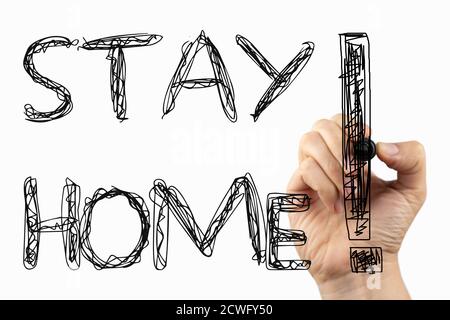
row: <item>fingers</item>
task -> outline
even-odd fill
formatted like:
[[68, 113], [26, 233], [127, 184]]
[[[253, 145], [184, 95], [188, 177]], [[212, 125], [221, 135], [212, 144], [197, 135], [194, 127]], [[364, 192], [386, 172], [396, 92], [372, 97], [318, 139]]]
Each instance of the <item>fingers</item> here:
[[288, 192], [304, 192], [309, 189], [310, 189], [316, 192], [321, 200], [328, 209], [336, 212], [335, 203], [337, 207], [341, 203], [339, 194], [334, 184], [325, 173], [315, 159], [308, 157], [303, 160], [291, 179], [288, 188]]
[[[299, 158], [300, 163], [299, 167], [292, 177], [288, 188], [289, 192], [305, 192], [308, 190], [316, 191], [321, 201], [332, 211], [339, 212], [343, 212], [342, 198], [343, 194], [342, 139], [342, 123], [343, 119], [341, 113], [329, 119], [323, 119], [316, 122], [313, 127], [312, 131], [303, 136], [300, 143]], [[366, 126], [364, 131], [367, 137], [370, 129]]]
[[[342, 171], [340, 162], [333, 154], [324, 139], [323, 135], [316, 131], [310, 131], [301, 138], [299, 157], [300, 163], [309, 158], [313, 158], [315, 161], [321, 168], [324, 173], [334, 185], [338, 192], [342, 189]], [[329, 144], [335, 150], [334, 138], [327, 137], [332, 140]], [[322, 124], [322, 127], [328, 127], [328, 124]], [[327, 131], [332, 131], [333, 127], [332, 128]], [[324, 128], [322, 131], [326, 131]]]
[[312, 189], [304, 182], [300, 168], [297, 168], [291, 177], [287, 187], [287, 192], [290, 193], [308, 193], [308, 191]]
[[400, 188], [407, 190], [414, 191], [421, 200], [425, 200], [426, 190], [426, 159], [424, 147], [418, 141], [408, 141], [410, 142], [392, 143], [377, 143], [377, 155], [388, 167], [397, 171], [397, 183]]
[[316, 122], [313, 127], [312, 131], [305, 134], [302, 138], [300, 143], [299, 158], [299, 167], [292, 177], [288, 187], [288, 192], [304, 192], [308, 190], [315, 191], [320, 199], [329, 210], [339, 212], [343, 211], [341, 198], [343, 193], [342, 168], [342, 131], [336, 121], [323, 119]]
[[[343, 119], [341, 114], [333, 116], [330, 120], [320, 120], [314, 124], [313, 130], [303, 136], [300, 144], [299, 157], [300, 165], [294, 174], [289, 184], [288, 192], [305, 192], [309, 190], [315, 191], [322, 202], [330, 211], [343, 212], [342, 198], [342, 190], [343, 186], [342, 177], [342, 123]], [[423, 203], [426, 196], [426, 160], [424, 148], [420, 143], [413, 141], [397, 143], [377, 143], [377, 155], [387, 166], [397, 171], [397, 180], [394, 185], [401, 191], [408, 191], [408, 195], [412, 195], [411, 199]], [[366, 138], [370, 133], [370, 128], [366, 126], [364, 131]]]
[[340, 127], [338, 128], [342, 128], [342, 114], [340, 113], [335, 115], [330, 119], [333, 121]]
[[335, 158], [342, 166], [342, 131], [340, 126], [333, 120], [321, 119], [316, 122], [313, 127], [313, 130], [317, 132], [321, 135], [327, 146]]

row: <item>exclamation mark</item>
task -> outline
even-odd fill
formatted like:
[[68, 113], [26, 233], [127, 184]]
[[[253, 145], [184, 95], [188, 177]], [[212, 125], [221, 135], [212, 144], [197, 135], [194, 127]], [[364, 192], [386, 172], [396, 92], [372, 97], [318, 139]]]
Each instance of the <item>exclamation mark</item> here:
[[[371, 106], [370, 83], [370, 53], [368, 36], [364, 33], [346, 33], [340, 35], [342, 99], [342, 131], [343, 177], [344, 203], [345, 217], [349, 240], [364, 241], [371, 240], [370, 194], [371, 180], [371, 160], [376, 154], [375, 145], [371, 140]], [[350, 247], [350, 263], [352, 271], [356, 273], [368, 272], [373, 273], [382, 271], [382, 249], [378, 247]]]

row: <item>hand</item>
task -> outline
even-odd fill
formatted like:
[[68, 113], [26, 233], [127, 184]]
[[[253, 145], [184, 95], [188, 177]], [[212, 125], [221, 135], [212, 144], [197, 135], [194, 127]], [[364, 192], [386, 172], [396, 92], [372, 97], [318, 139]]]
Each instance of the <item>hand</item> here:
[[[323, 298], [410, 298], [402, 280], [399, 269], [397, 255], [406, 232], [426, 198], [426, 175], [425, 154], [423, 146], [416, 141], [397, 143], [377, 143], [377, 157], [389, 167], [397, 171], [397, 181], [385, 181], [372, 174], [371, 191], [371, 241], [348, 241], [343, 203], [342, 144], [341, 115], [336, 115], [330, 120], [318, 120], [312, 130], [301, 138], [299, 153], [299, 165], [292, 177], [287, 188], [289, 193], [307, 193], [311, 198], [311, 207], [307, 213], [291, 214], [289, 218], [292, 228], [305, 231], [308, 240], [304, 246], [296, 248], [300, 257], [312, 261], [309, 271], [317, 283]], [[380, 275], [382, 287], [378, 290], [369, 290], [367, 283], [368, 274], [351, 273], [349, 250], [350, 246], [363, 247], [383, 247], [383, 271]]]

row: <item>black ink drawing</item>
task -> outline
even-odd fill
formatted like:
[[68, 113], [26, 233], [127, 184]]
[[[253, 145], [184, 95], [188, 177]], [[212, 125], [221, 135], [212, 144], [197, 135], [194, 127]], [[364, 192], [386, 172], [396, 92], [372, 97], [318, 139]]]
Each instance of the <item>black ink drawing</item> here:
[[39, 249], [40, 236], [42, 232], [62, 232], [66, 262], [69, 267], [74, 270], [79, 268], [80, 264], [80, 248], [79, 215], [80, 187], [67, 178], [63, 191], [61, 206], [61, 217], [41, 221], [37, 193], [37, 186], [36, 179], [30, 177], [25, 180], [24, 187], [25, 209], [24, 252], [23, 262], [26, 269], [33, 269], [37, 265]]
[[348, 33], [340, 35], [341, 45], [341, 67], [342, 93], [342, 115], [343, 143], [342, 147], [343, 157], [344, 205], [349, 240], [370, 240], [370, 191], [371, 161], [366, 157], [358, 156], [358, 149], [366, 149], [360, 145], [368, 146], [366, 141], [370, 141], [370, 132], [367, 128], [371, 126], [370, 117], [370, 94], [369, 43], [366, 33]]
[[253, 114], [252, 113], [255, 123], [263, 111], [278, 97], [289, 87], [307, 64], [314, 50], [314, 44], [311, 42], [304, 42], [300, 51], [286, 66], [281, 72], [277, 71], [276, 69], [259, 51], [250, 41], [241, 35], [236, 35], [236, 42], [253, 61], [272, 79], [272, 83], [265, 92], [257, 105]]
[[299, 214], [308, 211], [310, 206], [310, 198], [305, 194], [294, 194], [270, 193], [267, 199], [268, 230], [267, 249], [267, 257], [266, 264], [268, 269], [277, 270], [308, 270], [312, 262], [308, 260], [286, 259], [279, 259], [278, 251], [280, 247], [299, 246], [305, 245], [307, 240], [306, 234], [302, 230], [298, 230], [283, 228], [279, 227], [280, 214]]
[[[293, 213], [300, 214], [309, 210], [310, 198], [303, 194], [287, 194], [275, 193], [269, 194], [267, 206], [268, 214], [267, 224], [256, 187], [250, 174], [246, 175], [235, 179], [221, 201], [205, 232], [199, 227], [189, 206], [179, 190], [173, 186], [168, 187], [163, 180], [157, 178], [149, 192], [151, 206], [148, 210], [144, 199], [135, 193], [124, 191], [114, 187], [108, 191], [102, 188], [98, 189], [91, 198], [86, 198], [83, 215], [79, 219], [80, 187], [67, 177], [61, 203], [61, 217], [41, 221], [37, 193], [37, 180], [30, 177], [25, 180], [24, 186], [25, 208], [24, 267], [31, 270], [37, 266], [40, 236], [42, 232], [62, 232], [66, 262], [71, 269], [78, 269], [80, 265], [80, 253], [98, 270], [110, 268], [124, 268], [140, 262], [142, 250], [149, 245], [151, 219], [153, 223], [153, 262], [156, 269], [161, 270], [167, 266], [169, 230], [169, 218], [172, 214], [189, 237], [202, 254], [208, 257], [212, 255], [217, 236], [239, 205], [244, 203], [246, 210], [249, 235], [254, 253], [252, 258], [260, 264], [266, 262], [266, 268], [273, 270], [305, 270], [309, 268], [310, 260], [279, 259], [278, 246], [292, 246], [305, 245], [307, 238], [302, 230], [283, 229], [279, 225], [280, 214]], [[129, 204], [140, 216], [141, 230], [138, 243], [128, 256], [111, 255], [105, 260], [96, 254], [89, 239], [94, 208], [99, 201], [123, 195]], [[269, 260], [265, 260], [267, 247], [270, 255]]]
[[[163, 108], [163, 117], [175, 108], [175, 101], [182, 88], [191, 89], [206, 88], [216, 86], [224, 113], [231, 122], [237, 121], [237, 115], [235, 107], [235, 96], [234, 91], [230, 77], [218, 50], [207, 35], [202, 30], [200, 34], [194, 42], [186, 42], [182, 48], [182, 57], [178, 66], [170, 82], [164, 99]], [[189, 73], [192, 67], [198, 52], [206, 47], [213, 71], [214, 77], [194, 79], [188, 79]]]
[[[95, 268], [99, 270], [107, 268], [123, 268], [128, 267], [137, 262], [140, 262], [142, 250], [148, 245], [148, 238], [150, 230], [150, 218], [148, 209], [143, 199], [137, 194], [121, 190], [114, 187], [108, 191], [102, 188], [96, 190], [92, 198], [87, 198], [85, 202], [84, 213], [81, 222], [81, 247], [83, 255], [88, 261], [92, 263]], [[141, 232], [137, 245], [128, 256], [121, 257], [114, 255], [110, 255], [108, 259], [104, 260], [96, 254], [91, 245], [89, 238], [91, 227], [92, 215], [95, 204], [99, 201], [105, 199], [110, 199], [117, 196], [123, 196], [127, 199], [130, 206], [132, 208], [138, 213], [141, 224]]]
[[163, 38], [161, 35], [141, 33], [142, 34], [130, 34], [107, 37], [89, 41], [85, 41], [85, 43], [80, 47], [87, 50], [108, 50], [108, 54], [106, 59], [111, 61], [110, 68], [110, 76], [111, 98], [113, 105], [113, 109], [116, 114], [116, 118], [122, 121], [126, 119], [127, 103], [125, 91], [126, 73], [126, 64], [123, 49], [128, 48], [150, 46], [158, 43]]
[[372, 274], [378, 272], [383, 272], [382, 247], [350, 247], [350, 258], [351, 268], [352, 272], [357, 273], [368, 273]]
[[[371, 236], [370, 201], [371, 179], [371, 159], [376, 155], [376, 148], [371, 138], [371, 109], [370, 76], [370, 58], [369, 41], [366, 33], [348, 33], [340, 35], [341, 53], [342, 110], [342, 141], [344, 202], [345, 216], [349, 240], [370, 240]], [[350, 248], [350, 261], [352, 273], [367, 272], [368, 268], [378, 267], [378, 272], [382, 272], [382, 248], [375, 247], [373, 248]], [[371, 268], [368, 272], [375, 272]]]
[[[235, 94], [231, 79], [217, 48], [206, 34], [202, 31], [194, 42], [186, 42], [182, 47], [182, 57], [170, 82], [164, 98], [163, 109], [163, 117], [172, 111], [175, 107], [176, 99], [182, 88], [189, 89], [207, 88], [216, 86], [224, 113], [231, 122], [237, 121], [237, 114], [235, 106]], [[126, 66], [124, 49], [128, 48], [150, 46], [158, 43], [163, 39], [161, 35], [141, 33], [105, 37], [85, 42], [79, 47], [86, 50], [108, 50], [107, 60], [110, 60], [110, 91], [113, 108], [117, 118], [121, 121], [126, 120], [127, 105], [126, 92]], [[252, 60], [271, 78], [272, 82], [258, 103], [252, 116], [255, 122], [264, 110], [289, 87], [307, 64], [314, 50], [314, 45], [311, 41], [303, 43], [301, 50], [286, 66], [282, 71], [277, 71], [273, 66], [258, 50], [251, 42], [242, 36], [236, 35], [236, 42]], [[33, 57], [35, 53], [45, 52], [48, 48], [62, 46], [69, 47], [78, 45], [78, 40], [72, 41], [64, 37], [54, 36], [41, 39], [31, 44], [25, 55], [23, 64], [26, 71], [34, 81], [54, 91], [61, 103], [54, 111], [42, 112], [37, 110], [29, 104], [25, 105], [25, 113], [29, 121], [43, 122], [58, 119], [70, 113], [73, 107], [70, 92], [62, 85], [38, 73], [34, 64]], [[197, 55], [202, 49], [206, 48], [214, 76], [195, 79], [187, 79]]]
[[27, 50], [23, 60], [23, 65], [26, 72], [31, 77], [33, 81], [55, 92], [57, 97], [62, 103], [55, 109], [51, 111], [38, 111], [30, 104], [25, 105], [25, 110], [26, 120], [37, 122], [46, 122], [64, 117], [72, 111], [73, 106], [69, 90], [62, 85], [40, 74], [36, 69], [34, 62], [34, 55], [38, 53], [45, 53], [48, 48], [57, 47], [64, 47], [69, 48], [78, 44], [78, 40], [71, 40], [65, 37], [55, 36], [51, 36], [39, 40], [30, 45]]
[[264, 228], [265, 222], [259, 196], [250, 173], [235, 179], [219, 205], [206, 231], [202, 231], [196, 222], [189, 206], [178, 189], [173, 186], [167, 187], [164, 181], [160, 180], [156, 180], [149, 194], [150, 199], [153, 204], [154, 216], [154, 229], [156, 233], [154, 237], [154, 249], [155, 267], [162, 270], [167, 264], [168, 235], [169, 213], [172, 213], [190, 238], [201, 252], [204, 256], [212, 256], [217, 235], [231, 216], [241, 202], [245, 201], [248, 222], [249, 234], [254, 252], [253, 259], [259, 263], [264, 262], [264, 252], [265, 235]]
[[[303, 231], [279, 227], [280, 215], [291, 212], [303, 213], [309, 209], [310, 200], [306, 195], [292, 194], [269, 194], [267, 201], [267, 224], [258, 194], [250, 174], [236, 178], [220, 203], [206, 231], [201, 230], [181, 193], [173, 186], [168, 187], [163, 180], [156, 180], [149, 194], [152, 204], [151, 211], [147, 209], [145, 202], [139, 195], [121, 190], [114, 187], [110, 190], [98, 189], [92, 198], [86, 198], [83, 216], [79, 218], [80, 187], [67, 178], [64, 189], [60, 217], [41, 221], [35, 179], [27, 178], [24, 183], [25, 217], [24, 266], [30, 270], [38, 264], [39, 240], [42, 232], [62, 232], [66, 261], [71, 270], [80, 267], [80, 253], [98, 269], [129, 267], [140, 260], [142, 250], [148, 245], [151, 218], [153, 218], [153, 253], [155, 269], [163, 269], [167, 266], [169, 216], [173, 215], [203, 255], [211, 257], [217, 235], [242, 201], [245, 200], [249, 233], [254, 253], [253, 257], [259, 264], [265, 261], [267, 268], [281, 270], [307, 270], [311, 262], [307, 260], [278, 259], [278, 249], [283, 246], [304, 246], [308, 238]], [[341, 55], [343, 155], [344, 201], [346, 223], [349, 240], [370, 240], [370, 193], [371, 159], [375, 154], [375, 145], [370, 139], [370, 92], [369, 43], [366, 33], [347, 33], [341, 35]], [[234, 102], [234, 92], [228, 73], [216, 48], [203, 31], [197, 39], [184, 45], [182, 58], [165, 96], [163, 110], [164, 116], [174, 109], [176, 98], [182, 88], [196, 88], [217, 87], [224, 112], [233, 123], [237, 118]], [[117, 196], [126, 196], [131, 207], [138, 212], [141, 223], [141, 235], [137, 245], [127, 257], [112, 255], [105, 261], [94, 252], [89, 240], [93, 208], [98, 201]], [[163, 37], [151, 34], [133, 34], [103, 38], [85, 42], [81, 48], [88, 50], [108, 50], [108, 58], [111, 62], [111, 95], [117, 119], [126, 120], [125, 69], [124, 48], [147, 46], [158, 43]], [[273, 81], [258, 104], [253, 115], [255, 122], [260, 115], [278, 96], [284, 92], [305, 66], [312, 54], [315, 45], [307, 42], [296, 57], [279, 73], [248, 40], [238, 35], [236, 39], [238, 44]], [[33, 61], [33, 55], [52, 47], [77, 45], [77, 40], [72, 41], [63, 37], [49, 37], [37, 41], [29, 47], [24, 59], [24, 68], [34, 81], [56, 92], [62, 104], [52, 112], [39, 112], [29, 105], [25, 106], [27, 120], [44, 122], [60, 118], [68, 114], [72, 108], [70, 93], [65, 87], [41, 75], [36, 71]], [[377, 247], [352, 247], [350, 257], [353, 272], [374, 272], [372, 268], [382, 269], [382, 249]], [[187, 79], [196, 55], [203, 48], [207, 49], [214, 73], [214, 78]]]

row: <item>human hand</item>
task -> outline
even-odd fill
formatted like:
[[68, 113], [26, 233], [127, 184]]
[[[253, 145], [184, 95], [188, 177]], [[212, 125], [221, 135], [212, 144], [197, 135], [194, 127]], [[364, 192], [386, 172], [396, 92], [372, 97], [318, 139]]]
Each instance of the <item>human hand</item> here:
[[[404, 236], [426, 198], [426, 175], [425, 154], [423, 146], [415, 141], [396, 143], [377, 143], [377, 157], [389, 167], [397, 171], [397, 181], [385, 181], [372, 174], [371, 181], [371, 241], [352, 241], [348, 240], [343, 202], [342, 150], [342, 116], [339, 114], [328, 120], [323, 119], [316, 122], [312, 130], [301, 138], [299, 152], [299, 166], [294, 173], [286, 189], [290, 193], [307, 193], [311, 198], [311, 208], [307, 213], [289, 214], [291, 228], [305, 231], [308, 238], [306, 245], [296, 248], [300, 257], [312, 261], [309, 271], [317, 283], [322, 297], [334, 299], [345, 298], [354, 299], [358, 298], [395, 299], [410, 298], [402, 281], [397, 256]], [[383, 273], [381, 273], [381, 290], [371, 290], [367, 288], [367, 274], [351, 273], [349, 250], [350, 246], [361, 247], [383, 247]]]

